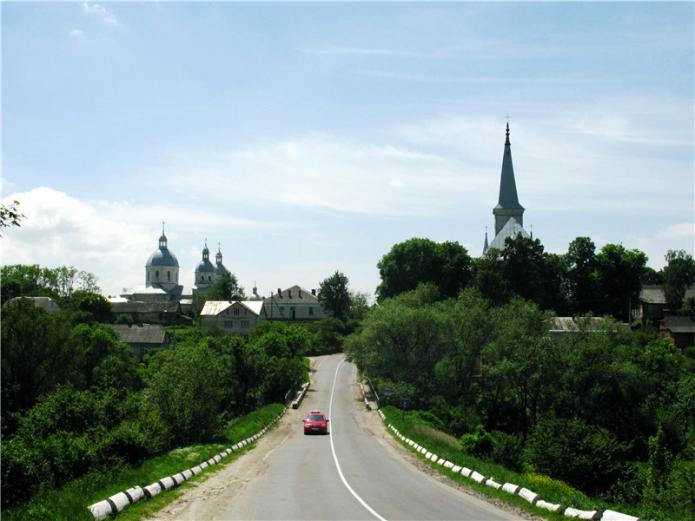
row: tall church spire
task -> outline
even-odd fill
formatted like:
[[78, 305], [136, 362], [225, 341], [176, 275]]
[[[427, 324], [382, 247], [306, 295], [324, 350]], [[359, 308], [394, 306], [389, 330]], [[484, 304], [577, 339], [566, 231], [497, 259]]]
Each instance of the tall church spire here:
[[498, 234], [510, 218], [514, 218], [523, 227], [523, 218], [524, 208], [520, 204], [518, 198], [514, 174], [511, 151], [509, 123], [507, 121], [506, 130], [506, 135], [501, 173], [499, 195], [498, 203], [493, 210], [495, 217], [495, 233]]
[[483, 255], [486, 253], [489, 247], [488, 238], [488, 234], [487, 225], [485, 228], [485, 235], [483, 251]]
[[506, 129], [506, 136], [501, 174], [499, 197], [498, 204], [503, 208], [521, 208], [518, 198], [516, 187], [512, 160], [510, 140], [510, 132], [509, 125], [507, 122]]

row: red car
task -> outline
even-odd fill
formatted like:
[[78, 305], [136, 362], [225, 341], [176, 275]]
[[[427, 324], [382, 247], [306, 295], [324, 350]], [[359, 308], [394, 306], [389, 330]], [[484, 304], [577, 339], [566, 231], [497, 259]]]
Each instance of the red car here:
[[303, 420], [304, 426], [304, 434], [306, 435], [312, 433], [319, 433], [328, 434], [328, 425], [329, 419], [320, 411], [310, 411], [307, 417]]

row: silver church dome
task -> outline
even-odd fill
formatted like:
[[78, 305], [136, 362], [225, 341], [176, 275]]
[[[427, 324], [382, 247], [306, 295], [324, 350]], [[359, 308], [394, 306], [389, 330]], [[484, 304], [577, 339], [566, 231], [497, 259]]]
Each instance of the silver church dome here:
[[159, 240], [159, 248], [153, 252], [146, 263], [146, 267], [157, 266], [170, 267], [174, 267], [178, 268], [179, 266], [176, 256], [168, 250], [166, 237], [163, 233]]

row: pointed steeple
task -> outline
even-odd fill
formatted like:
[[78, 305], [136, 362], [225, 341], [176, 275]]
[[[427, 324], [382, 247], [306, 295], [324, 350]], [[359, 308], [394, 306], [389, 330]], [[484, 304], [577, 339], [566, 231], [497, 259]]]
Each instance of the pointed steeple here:
[[483, 255], [486, 253], [489, 247], [488, 238], [488, 234], [487, 225], [485, 228], [485, 235], [483, 251]]
[[202, 257], [203, 261], [205, 261], [209, 260], [209, 250], [207, 244], [207, 238], [205, 238], [205, 243], [204, 248], [202, 251]]
[[495, 217], [495, 232], [497, 235], [510, 218], [514, 218], [523, 227], [523, 218], [524, 208], [519, 203], [516, 186], [511, 151], [509, 123], [507, 121], [506, 130], [506, 135], [501, 173], [498, 203], [493, 210]]
[[500, 207], [513, 209], [522, 208], [519, 202], [516, 187], [512, 160], [510, 140], [510, 131], [508, 121], [506, 127], [506, 136], [501, 174], [499, 197], [498, 203]]

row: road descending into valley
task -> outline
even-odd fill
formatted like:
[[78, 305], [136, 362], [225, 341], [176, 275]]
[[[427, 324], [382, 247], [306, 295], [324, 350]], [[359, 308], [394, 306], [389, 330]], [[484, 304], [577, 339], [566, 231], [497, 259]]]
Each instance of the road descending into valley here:
[[[259, 441], [257, 446], [199, 485], [186, 491], [184, 495], [154, 517], [158, 520], [396, 520], [504, 520], [520, 519], [517, 514], [501, 509], [429, 475], [412, 462], [413, 458], [390, 440], [376, 412], [366, 411], [356, 380], [356, 368], [340, 354], [314, 358], [312, 384], [299, 410], [289, 410], [277, 427]], [[329, 435], [304, 435], [301, 420], [314, 408], [330, 414]]]

